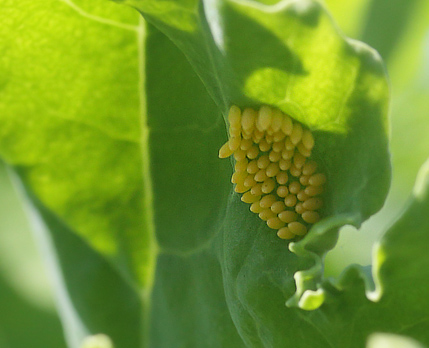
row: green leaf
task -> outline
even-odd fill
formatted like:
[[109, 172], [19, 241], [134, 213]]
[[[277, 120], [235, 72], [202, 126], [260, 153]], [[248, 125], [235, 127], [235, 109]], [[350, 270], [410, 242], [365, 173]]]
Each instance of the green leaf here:
[[18, 3], [6, 0], [1, 3], [0, 20], [3, 24], [0, 30], [0, 82], [0, 154], [14, 171], [33, 207], [33, 225], [39, 225], [38, 238], [42, 240], [53, 277], [63, 323], [70, 347], [79, 347], [85, 335], [107, 332], [119, 347], [138, 347], [141, 343], [145, 325], [143, 313], [148, 311], [148, 293], [152, 284], [154, 251], [150, 211], [146, 207], [151, 188], [146, 184], [147, 174], [143, 175], [144, 155], [148, 150], [142, 125], [144, 99], [141, 93], [142, 77], [140, 73], [144, 60], [141, 51], [144, 27], [135, 11], [101, 0], [95, 0], [81, 8], [68, 1], [23, 1]]
[[0, 277], [0, 305], [2, 309], [2, 314], [0, 317], [0, 343], [1, 347], [15, 348], [24, 347], [31, 347], [61, 348], [65, 347], [64, 339], [61, 334], [61, 327], [57, 316], [52, 312], [34, 305], [24, 298], [4, 279], [3, 274]]
[[[389, 186], [390, 178], [390, 169], [387, 145], [387, 112], [388, 86], [385, 72], [381, 61], [376, 53], [364, 44], [344, 38], [337, 30], [328, 14], [319, 3], [311, 1], [287, 1], [271, 6], [245, 1], [190, 1], [186, 2], [166, 1], [154, 12], [154, 1], [126, 1], [140, 10], [144, 16], [172, 39], [188, 58], [217, 104], [224, 113], [231, 104], [243, 106], [269, 104], [277, 107], [313, 130], [316, 138], [315, 158], [321, 162], [328, 177], [329, 186], [325, 214], [330, 218], [321, 223], [314, 234], [327, 235], [314, 243], [307, 238], [303, 239], [310, 244], [309, 249], [316, 248], [320, 257], [335, 244], [337, 228], [347, 223], [357, 226], [382, 206]], [[249, 212], [228, 215], [225, 223], [230, 234], [238, 234], [250, 227], [242, 220], [251, 219], [261, 229], [269, 230]], [[320, 262], [302, 285], [302, 289], [314, 288], [320, 280], [322, 268]], [[172, 14], [166, 8], [173, 4], [176, 12], [184, 13], [177, 17], [192, 24], [192, 29], [184, 29], [170, 23]], [[267, 235], [266, 250], [270, 250], [271, 236]], [[237, 200], [226, 208], [232, 212], [234, 205], [240, 204]], [[303, 292], [298, 285], [297, 300]], [[291, 267], [291, 273], [295, 273], [296, 268]]]
[[[63, 2], [51, 1], [46, 5], [31, 5], [33, 10], [27, 10], [31, 1], [17, 3], [5, 0], [2, 4], [2, 22], [7, 23], [2, 29], [1, 51], [8, 53], [2, 56], [0, 71], [2, 81], [0, 111], [2, 116], [0, 146], [2, 155], [8, 163], [18, 169], [22, 178], [46, 206], [54, 211], [93, 247], [112, 261], [125, 277], [138, 280], [143, 285], [151, 280], [152, 244], [149, 217], [144, 216], [145, 190], [149, 190], [144, 183], [141, 142], [139, 80], [139, 57], [137, 41], [136, 16], [131, 10], [110, 3], [110, 15], [116, 18], [114, 23], [94, 20], [89, 13], [85, 16]], [[57, 15], [47, 18], [45, 7]], [[95, 11], [103, 2], [99, 0], [94, 6]], [[127, 64], [122, 64], [124, 57], [131, 58]], [[23, 21], [26, 25], [18, 26]]]

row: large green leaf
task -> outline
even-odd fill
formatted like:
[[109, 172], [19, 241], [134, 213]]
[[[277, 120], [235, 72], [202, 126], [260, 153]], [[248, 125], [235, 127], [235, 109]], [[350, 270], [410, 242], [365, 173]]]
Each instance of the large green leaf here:
[[[5, 160], [19, 170], [21, 176], [45, 205], [56, 212], [97, 250], [113, 261], [125, 276], [142, 284], [149, 282], [151, 277], [152, 241], [149, 217], [145, 217], [144, 209], [147, 186], [142, 172], [142, 152], [146, 151], [141, 144], [140, 105], [138, 84], [140, 64], [137, 41], [138, 31], [135, 26], [138, 20], [133, 11], [110, 4], [110, 12], [117, 22], [107, 23], [83, 15], [61, 1], [51, 1], [44, 6], [56, 15], [50, 16], [32, 1], [23, 1], [17, 4], [13, 1], [2, 1], [1, 51], [7, 53], [2, 55], [0, 67], [1, 83], [1, 131], [0, 148]], [[97, 0], [93, 6], [95, 12], [102, 2]], [[130, 62], [123, 64], [124, 52]]]
[[35, 220], [41, 219], [39, 234], [54, 277], [60, 310], [70, 346], [78, 348], [84, 336], [91, 333], [107, 332], [121, 347], [135, 347], [140, 345], [144, 325], [141, 314], [148, 311], [148, 296], [153, 278], [154, 246], [151, 211], [147, 209], [150, 193], [147, 174], [143, 174], [144, 156], [148, 151], [142, 124], [145, 117], [142, 73], [144, 58], [141, 52], [144, 28], [134, 10], [101, 1], [93, 1], [84, 8], [76, 7], [71, 1], [1, 1], [0, 78], [0, 154], [17, 175], [38, 216]]
[[[231, 104], [237, 104], [241, 106], [268, 104], [278, 107], [313, 130], [316, 138], [315, 156], [322, 163], [328, 176], [329, 190], [325, 212], [330, 218], [318, 227], [329, 235], [325, 242], [319, 242], [318, 250], [321, 255], [335, 243], [337, 228], [346, 223], [358, 225], [382, 206], [389, 186], [390, 169], [387, 148], [386, 123], [388, 90], [385, 72], [381, 61], [375, 52], [363, 44], [346, 39], [338, 32], [327, 12], [319, 3], [311, 1], [286, 1], [272, 6], [243, 1], [165, 1], [161, 2], [132, 0], [127, 2], [140, 10], [145, 17], [172, 39], [188, 58], [224, 115]], [[232, 213], [238, 203], [237, 199], [226, 208], [232, 214], [225, 219], [226, 230], [232, 235], [250, 228], [237, 222], [254, 218], [250, 212]], [[315, 285], [321, 272], [320, 266], [318, 273], [304, 284], [304, 288]], [[256, 228], [268, 229], [261, 223], [253, 219]], [[266, 235], [267, 243], [273, 237]], [[298, 288], [297, 298], [302, 294]]]

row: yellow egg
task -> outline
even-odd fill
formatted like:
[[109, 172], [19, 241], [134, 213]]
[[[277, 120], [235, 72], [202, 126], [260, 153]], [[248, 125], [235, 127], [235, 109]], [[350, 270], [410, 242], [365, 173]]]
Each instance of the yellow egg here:
[[289, 223], [287, 227], [288, 227], [290, 231], [296, 235], [297, 235], [301, 236], [306, 234], [307, 232], [307, 228], [301, 223], [296, 221], [294, 222]]
[[288, 227], [284, 227], [280, 229], [279, 229], [277, 233], [278, 237], [282, 239], [288, 240], [294, 238], [295, 236], [296, 235], [292, 233]]
[[279, 219], [286, 223], [289, 223], [297, 220], [298, 216], [297, 212], [291, 211], [286, 210], [278, 214]]

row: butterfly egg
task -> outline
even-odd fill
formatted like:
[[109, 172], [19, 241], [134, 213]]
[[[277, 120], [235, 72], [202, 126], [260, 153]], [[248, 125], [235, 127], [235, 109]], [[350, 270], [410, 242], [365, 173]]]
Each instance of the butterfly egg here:
[[233, 173], [232, 177], [231, 178], [231, 182], [235, 184], [240, 184], [244, 183], [244, 181], [248, 175], [248, 173], [243, 171], [244, 172], [237, 172]]
[[309, 184], [309, 177], [311, 176], [307, 175], [301, 175], [299, 179], [299, 180], [301, 184], [301, 185], [306, 186]]
[[273, 113], [271, 108], [267, 106], [262, 106], [259, 111], [257, 122], [257, 126], [259, 130], [264, 131], [266, 131], [271, 125]]
[[247, 170], [248, 161], [249, 160], [245, 159], [244, 160], [236, 162], [234, 168], [236, 173], [237, 172], [243, 172]]
[[318, 186], [323, 185], [326, 181], [326, 177], [324, 174], [320, 173], [312, 175], [309, 179], [309, 184], [313, 186]]
[[278, 162], [281, 158], [281, 152], [277, 152], [274, 150], [272, 150], [269, 154], [269, 158], [271, 162]]
[[266, 179], [262, 184], [262, 192], [266, 194], [270, 193], [274, 190], [275, 186], [275, 181], [272, 179]]
[[236, 185], [234, 189], [235, 192], [239, 193], [243, 193], [249, 190], [249, 188], [245, 186], [244, 185], [243, 183], [240, 183], [236, 184]]
[[252, 134], [253, 136], [252, 132], [248, 132], [244, 131], [242, 133], [242, 138], [246, 140], [252, 140]]
[[278, 215], [279, 219], [286, 223], [289, 223], [297, 220], [298, 218], [298, 214], [295, 212], [286, 210], [281, 212]]
[[260, 157], [259, 157], [257, 161], [258, 168], [260, 169], [264, 169], [268, 167], [268, 166], [271, 162], [268, 156], [269, 155], [264, 155]]
[[317, 167], [317, 163], [314, 161], [308, 161], [304, 166], [302, 171], [304, 175], [311, 175], [316, 172]]
[[232, 151], [236, 151], [239, 147], [241, 142], [241, 138], [235, 137], [231, 137], [228, 142], [229, 146]]
[[288, 179], [288, 174], [284, 171], [280, 171], [276, 176], [276, 180], [279, 185], [283, 185], [287, 183], [289, 178]]
[[289, 136], [290, 135], [292, 134], [293, 127], [293, 123], [290, 117], [286, 115], [283, 115], [282, 125], [281, 128], [283, 133]]
[[284, 160], [283, 158], [279, 160], [279, 168], [283, 171], [284, 171], [288, 170], [291, 166], [291, 161], [289, 160]]
[[295, 153], [293, 161], [296, 168], [301, 169], [304, 165], [306, 161], [306, 159], [303, 155], [298, 152], [299, 153]]
[[326, 181], [326, 176], [322, 173], [317, 173], [317, 163], [313, 160], [309, 160], [315, 141], [311, 131], [278, 110], [264, 105], [257, 111], [250, 108], [245, 108], [242, 113], [238, 107], [232, 106], [229, 111], [228, 118], [230, 139], [219, 149], [219, 158], [226, 158], [233, 155], [236, 161], [234, 167], [235, 171], [231, 178], [231, 182], [235, 184], [234, 191], [241, 194], [241, 201], [250, 204], [250, 211], [259, 214], [259, 218], [265, 221], [270, 228], [277, 230], [277, 235], [283, 239], [291, 239], [297, 236], [304, 236], [307, 232], [307, 228], [321, 219], [320, 213], [316, 211], [322, 207], [323, 202], [319, 195], [323, 193], [323, 185]]
[[274, 141], [273, 145], [272, 143], [272, 148], [275, 152], [279, 152], [281, 156], [281, 152], [284, 147], [284, 142], [282, 141]]
[[308, 199], [309, 197], [309, 195], [304, 191], [306, 190], [301, 190], [297, 195], [298, 200], [300, 201], [304, 201]]
[[291, 239], [295, 237], [295, 234], [291, 232], [289, 228], [288, 227], [284, 227], [280, 229], [279, 229], [277, 233], [277, 236], [282, 239], [287, 240]]
[[240, 145], [240, 149], [246, 151], [250, 149], [251, 148], [253, 144], [252, 140], [248, 139], [242, 139]]
[[313, 197], [303, 202], [303, 207], [307, 210], [315, 210], [320, 209], [323, 205], [323, 203], [321, 199], [317, 197]]
[[250, 108], [246, 108], [243, 112], [241, 120], [241, 125], [243, 129], [244, 130], [249, 133], [251, 133], [255, 127], [255, 123], [257, 115], [256, 111]]
[[285, 226], [285, 223], [282, 221], [277, 217], [273, 217], [267, 220], [267, 222], [268, 227], [270, 227], [272, 229], [279, 229]]
[[278, 187], [276, 192], [279, 197], [284, 198], [289, 194], [288, 188], [285, 186], [280, 186]]
[[258, 171], [255, 175], [255, 177], [254, 177], [257, 182], [264, 182], [268, 177], [266, 173], [266, 170], [264, 169], [262, 169]]
[[292, 159], [292, 158], [294, 154], [294, 150], [288, 150], [284, 149], [282, 152], [282, 157], [284, 160], [288, 160]]
[[270, 219], [275, 217], [275, 214], [269, 208], [265, 208], [259, 213], [259, 217], [264, 221], [266, 221]]
[[276, 201], [276, 197], [273, 195], [267, 195], [263, 197], [260, 202], [261, 207], [266, 208], [270, 208], [272, 204]]
[[309, 196], [315, 196], [320, 194], [323, 193], [323, 186], [309, 186], [305, 188], [305, 194]]
[[289, 151], [292, 151], [292, 155], [293, 155], [295, 147], [295, 146], [292, 142], [289, 136], [285, 141], [285, 149]]
[[259, 203], [259, 201], [255, 201], [257, 202], [252, 203], [250, 207], [250, 211], [252, 211], [253, 213], [257, 213], [259, 214], [263, 210], [265, 209], [261, 207]]
[[269, 177], [273, 177], [277, 175], [280, 171], [279, 165], [276, 163], [271, 163], [266, 169], [266, 175]]
[[250, 159], [254, 159], [257, 158], [258, 154], [259, 154], [259, 150], [258, 147], [254, 146], [251, 146], [247, 151], [247, 152], [246, 156]]
[[271, 205], [271, 209], [273, 213], [278, 214], [285, 210], [286, 208], [285, 204], [281, 201], [276, 201]]
[[314, 211], [305, 211], [302, 215], [302, 219], [306, 222], [312, 224], [313, 224], [319, 221], [320, 219], [320, 214]]
[[254, 195], [259, 195], [259, 196], [263, 194], [262, 188], [262, 184], [260, 183], [255, 185], [251, 188], [251, 193]]
[[301, 141], [303, 133], [303, 129], [300, 123], [294, 123], [292, 132], [290, 136], [290, 139], [293, 144], [296, 145]]
[[236, 128], [241, 128], [241, 109], [234, 105], [229, 109], [228, 118], [228, 120], [231, 127]]
[[298, 178], [300, 177], [302, 172], [301, 173], [301, 169], [297, 168], [293, 163], [289, 169], [289, 171], [294, 177]]
[[219, 158], [226, 158], [232, 155], [234, 151], [232, 150], [231, 149], [229, 145], [229, 141], [226, 143], [220, 148], [219, 153]]
[[242, 195], [241, 200], [242, 201], [246, 203], [253, 203], [259, 201], [261, 197], [259, 196], [254, 195], [250, 192], [247, 192]]
[[288, 227], [290, 231], [296, 235], [297, 235], [301, 236], [306, 234], [307, 232], [307, 228], [302, 223], [294, 221], [294, 222], [289, 223], [287, 227]]
[[302, 143], [299, 143], [297, 146], [297, 148], [300, 154], [301, 154], [305, 157], [309, 157], [311, 154], [311, 150], [307, 149]]
[[252, 162], [251, 160], [247, 166], [247, 172], [250, 174], [254, 174], [258, 172], [259, 170], [258, 165], [257, 167], [257, 162], [256, 160], [252, 160]]
[[264, 133], [260, 131], [257, 129], [255, 129], [253, 133], [252, 138], [255, 143], [259, 143], [264, 136]]
[[298, 194], [301, 190], [301, 186], [299, 182], [295, 181], [291, 183], [290, 183], [289, 187], [287, 188], [289, 188], [289, 192], [293, 194]]
[[239, 149], [234, 152], [234, 157], [236, 161], [241, 161], [245, 159], [246, 157], [246, 153], [247, 155], [246, 151]]
[[287, 207], [294, 207], [296, 205], [297, 201], [297, 200], [296, 196], [292, 194], [289, 194], [285, 197], [284, 202]]
[[298, 214], [302, 215], [303, 213], [307, 211], [303, 206], [303, 202], [298, 202], [295, 207], [295, 210]]
[[[282, 142], [282, 141], [285, 137], [286, 135], [281, 131], [279, 131], [273, 134], [273, 138], [274, 142]], [[284, 144], [281, 145], [284, 146]]]
[[283, 120], [283, 116], [282, 112], [278, 110], [274, 110], [272, 116], [271, 128], [272, 128], [274, 134], [278, 132], [281, 128]]
[[241, 128], [236, 128], [230, 127], [229, 129], [229, 133], [230, 137], [241, 137]]
[[248, 188], [249, 188], [253, 187], [256, 183], [256, 181], [254, 179], [254, 175], [250, 174], [244, 179], [243, 185]]
[[266, 152], [270, 150], [271, 148], [271, 144], [268, 143], [266, 139], [263, 139], [258, 143], [260, 151]]
[[301, 143], [305, 146], [306, 150], [307, 149], [311, 151], [313, 148], [315, 143], [314, 138], [310, 130], [307, 129], [303, 131]]

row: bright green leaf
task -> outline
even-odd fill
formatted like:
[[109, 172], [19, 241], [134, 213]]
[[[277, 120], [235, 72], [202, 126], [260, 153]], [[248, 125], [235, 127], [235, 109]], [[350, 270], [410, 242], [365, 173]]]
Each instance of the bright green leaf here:
[[[127, 278], [136, 279], [143, 284], [150, 281], [152, 270], [150, 218], [144, 216], [145, 197], [149, 189], [144, 183], [141, 142], [139, 80], [139, 65], [143, 64], [138, 51], [139, 30], [132, 23], [125, 27], [119, 21], [136, 21], [136, 15], [128, 9], [110, 3], [110, 13], [115, 23], [101, 21], [83, 15], [65, 2], [51, 1], [42, 6], [29, 2], [4, 1], [1, 6], [2, 26], [0, 50], [7, 53], [0, 58], [1, 94], [0, 111], [1, 115], [0, 146], [2, 155], [8, 163], [16, 168], [21, 176], [43, 203], [66, 221], [97, 250], [111, 259]], [[49, 8], [56, 16], [48, 16], [44, 8]], [[128, 64], [122, 64], [125, 56], [129, 59]]]

